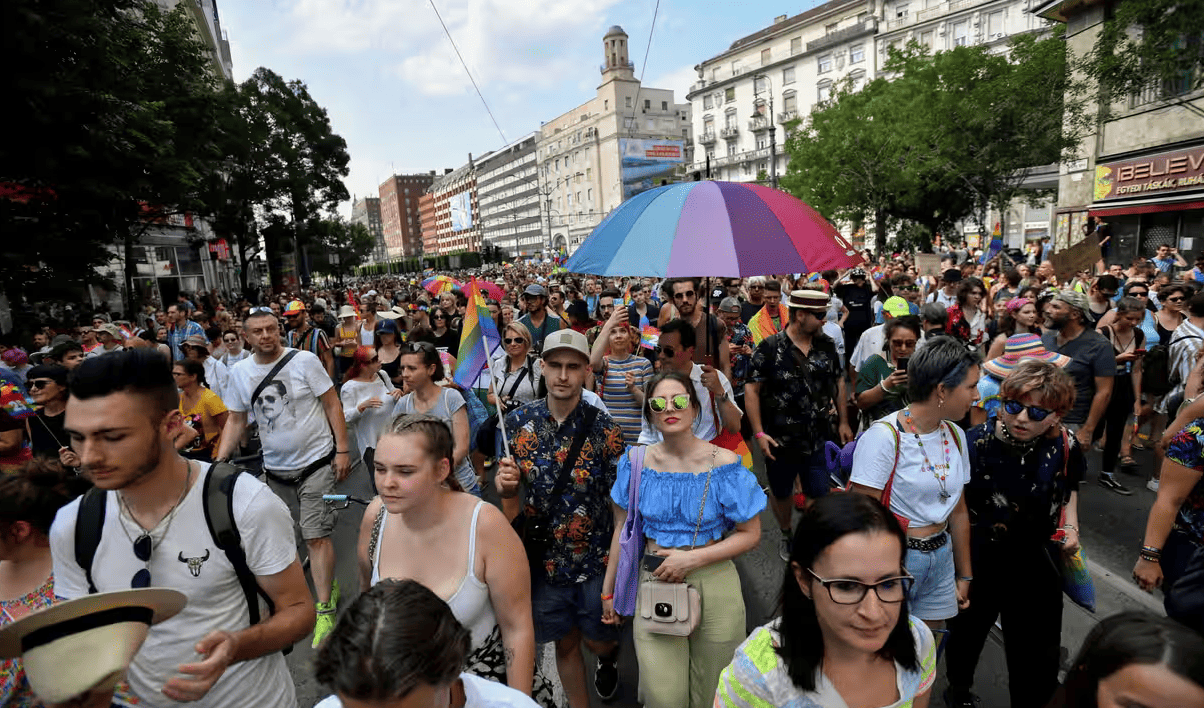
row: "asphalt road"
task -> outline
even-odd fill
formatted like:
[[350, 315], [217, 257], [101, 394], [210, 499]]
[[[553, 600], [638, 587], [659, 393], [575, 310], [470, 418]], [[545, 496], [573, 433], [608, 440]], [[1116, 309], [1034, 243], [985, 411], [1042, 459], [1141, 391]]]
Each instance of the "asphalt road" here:
[[[1064, 667], [1077, 652], [1083, 640], [1099, 618], [1127, 609], [1143, 609], [1161, 613], [1161, 600], [1137, 590], [1130, 576], [1154, 494], [1145, 488], [1145, 476], [1120, 474], [1122, 481], [1135, 490], [1131, 497], [1123, 497], [1098, 486], [1099, 452], [1089, 453], [1089, 475], [1080, 493], [1080, 513], [1081, 537], [1096, 585], [1097, 612], [1093, 615], [1066, 600], [1063, 618], [1063, 644]], [[773, 618], [785, 568], [776, 553], [778, 531], [769, 509], [762, 515], [763, 537], [759, 547], [735, 561], [741, 577], [749, 630]], [[359, 591], [355, 568], [354, 548], [363, 508], [355, 505], [341, 512], [333, 539], [337, 550], [336, 574], [342, 589], [341, 608], [345, 609]], [[1007, 674], [1001, 635], [997, 631], [989, 640], [978, 668], [975, 690], [985, 708], [1008, 707]], [[309, 708], [329, 693], [312, 679], [313, 650], [302, 642], [287, 659], [296, 683], [299, 708]], [[591, 706], [623, 708], [639, 706], [636, 696], [638, 669], [629, 626], [625, 631], [620, 660], [621, 685], [617, 699], [605, 705], [591, 693]], [[367, 498], [372, 494], [366, 470], [358, 465], [338, 491]], [[945, 687], [942, 670], [935, 688], [931, 706], [944, 706], [941, 695]], [[542, 658], [547, 674], [554, 677], [555, 671], [550, 647], [542, 648]], [[1152, 465], [1152, 453], [1136, 451], [1136, 456], [1146, 469]], [[587, 656], [587, 664], [592, 677], [592, 658]]]

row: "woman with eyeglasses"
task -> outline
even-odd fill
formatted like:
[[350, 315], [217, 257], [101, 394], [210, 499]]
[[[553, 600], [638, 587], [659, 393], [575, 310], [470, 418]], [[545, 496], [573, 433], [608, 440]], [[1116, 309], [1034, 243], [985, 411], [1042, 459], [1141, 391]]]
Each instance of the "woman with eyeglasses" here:
[[394, 410], [396, 416], [417, 413], [430, 414], [443, 420], [453, 429], [454, 443], [455, 476], [463, 490], [477, 496], [481, 495], [480, 485], [470, 459], [470, 429], [466, 403], [462, 394], [454, 388], [438, 386], [437, 382], [446, 378], [445, 369], [440, 353], [431, 342], [410, 342], [403, 348], [401, 358], [401, 372], [407, 393], [397, 400]]
[[209, 388], [205, 378], [205, 370], [202, 363], [193, 359], [184, 359], [173, 364], [172, 376], [180, 392], [179, 409], [187, 425], [180, 428], [180, 435], [176, 440], [177, 448], [182, 450], [182, 456], [202, 461], [210, 461], [220, 442], [220, 437], [229, 414], [226, 406], [219, 396]]
[[[712, 704], [721, 671], [745, 636], [745, 608], [739, 577], [732, 559], [757, 547], [761, 536], [760, 514], [767, 504], [766, 495], [736, 454], [694, 436], [691, 427], [701, 408], [692, 380], [677, 372], [665, 372], [652, 377], [645, 390], [644, 414], [663, 439], [645, 448], [636, 498], [646, 540], [639, 576], [640, 582], [689, 583], [701, 596], [701, 620], [690, 636], [681, 637], [636, 630], [634, 636], [644, 705], [653, 708], [702, 708]], [[621, 534], [629, 509], [632, 462], [630, 453], [620, 458], [611, 497], [615, 523], [608, 563], [602, 586], [603, 622], [617, 626], [622, 620], [613, 607], [618, 560], [621, 556]], [[635, 607], [636, 617], [644, 610], [638, 598]]]
[[1185, 318], [1184, 309], [1186, 300], [1191, 294], [1191, 290], [1188, 286], [1180, 284], [1165, 285], [1158, 291], [1159, 303], [1160, 307], [1155, 316], [1155, 324], [1160, 344], [1169, 344], [1175, 331], [1182, 323]]
[[986, 356], [986, 360], [991, 360], [1003, 355], [1005, 350], [1007, 339], [1014, 335], [1021, 334], [1041, 334], [1038, 324], [1039, 315], [1034, 299], [1018, 297], [1009, 300], [1000, 308], [1002, 312], [998, 329], [998, 334], [993, 341]]
[[452, 327], [452, 318], [442, 308], [437, 308], [429, 313], [433, 336], [433, 342], [438, 349], [447, 353], [454, 358], [458, 356], [458, 349], [460, 337], [460, 333]]
[[27, 374], [26, 384], [31, 398], [38, 407], [36, 414], [29, 422], [30, 444], [33, 456], [60, 460], [60, 453], [65, 450], [69, 452], [70, 440], [64, 429], [65, 412], [69, 395], [68, 382], [69, 373], [67, 369], [57, 365], [43, 364], [33, 367]]
[[374, 451], [379, 438], [393, 418], [395, 403], [403, 395], [383, 372], [378, 350], [367, 347], [359, 347], [353, 357], [353, 363], [347, 372], [340, 394], [344, 418], [354, 434], [366, 467], [372, 476]]
[[488, 402], [497, 406], [504, 413], [538, 398], [539, 382], [542, 376], [542, 359], [531, 354], [531, 338], [529, 330], [521, 322], [513, 321], [504, 328], [502, 342], [505, 356], [495, 359], [492, 363], [491, 370], [494, 386], [488, 397]]
[[962, 492], [970, 474], [964, 432], [949, 420], [962, 420], [979, 396], [977, 387], [982, 360], [955, 337], [937, 337], [920, 348], [908, 361], [909, 406], [874, 422], [862, 435], [854, 451], [851, 488], [879, 500], [888, 499], [891, 511], [905, 524], [907, 539], [907, 567], [915, 579], [909, 598], [912, 612], [936, 630], [970, 603], [970, 583], [972, 578], [969, 542], [968, 514]]
[[1073, 553], [1079, 546], [1077, 489], [1085, 473], [1085, 457], [1076, 440], [1061, 427], [1062, 417], [1072, 408], [1075, 395], [1073, 378], [1055, 363], [1027, 358], [1013, 368], [1000, 387], [1001, 406], [987, 421], [966, 431], [972, 474], [964, 492], [969, 513], [971, 561], [975, 571], [973, 601], [950, 621], [946, 659], [949, 684], [946, 705], [952, 708], [973, 708], [978, 702], [971, 691], [977, 663], [990, 630], [1001, 618], [1006, 647], [1011, 705], [1015, 708], [1046, 705], [1057, 687], [1063, 601], [1060, 555]]
[[888, 708], [927, 708], [936, 673], [936, 647], [932, 632], [920, 619], [910, 615], [908, 593], [913, 581], [904, 567], [905, 535], [893, 515], [878, 502], [859, 494], [835, 493], [819, 498], [804, 513], [796, 530], [789, 565], [783, 582], [781, 617], [756, 629], [738, 649], [720, 679], [714, 705], [761, 705], [818, 708], [865, 706]]
[[874, 354], [863, 364], [858, 373], [856, 404], [863, 413], [865, 425], [885, 416], [903, 409], [909, 401], [906, 390], [908, 360], [914, 353], [921, 334], [919, 321], [909, 317], [889, 320], [883, 327], [885, 345], [882, 352]]

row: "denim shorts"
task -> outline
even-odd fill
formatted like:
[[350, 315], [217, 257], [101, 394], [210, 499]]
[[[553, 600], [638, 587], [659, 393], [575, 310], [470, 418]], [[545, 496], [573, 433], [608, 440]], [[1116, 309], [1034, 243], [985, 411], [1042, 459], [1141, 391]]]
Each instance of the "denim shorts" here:
[[801, 477], [801, 490], [809, 498], [817, 498], [830, 492], [831, 484], [823, 445], [811, 455], [792, 452], [786, 443], [774, 450], [775, 461], [765, 458], [766, 472], [771, 494], [778, 499], [789, 499], [793, 494], [795, 477]]
[[575, 627], [580, 628], [584, 636], [591, 641], [602, 642], [619, 641], [618, 627], [602, 623], [603, 610], [601, 597], [604, 573], [573, 586], [559, 587], [550, 585], [544, 577], [533, 577], [531, 591], [535, 638], [536, 644], [557, 641], [568, 635]]
[[906, 569], [916, 579], [908, 596], [909, 613], [921, 619], [929, 621], [945, 620], [955, 617], [958, 613], [956, 590], [956, 576], [951, 539], [938, 549], [927, 553], [907, 548], [905, 560]]

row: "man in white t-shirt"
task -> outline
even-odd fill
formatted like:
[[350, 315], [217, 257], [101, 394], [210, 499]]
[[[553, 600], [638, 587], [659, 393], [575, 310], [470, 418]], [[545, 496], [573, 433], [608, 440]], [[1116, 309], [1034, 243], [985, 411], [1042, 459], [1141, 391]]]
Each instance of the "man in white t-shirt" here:
[[289, 505], [308, 549], [319, 615], [314, 630], [314, 648], [333, 627], [337, 601], [334, 579], [335, 553], [331, 538], [336, 518], [333, 510], [326, 505], [322, 496], [333, 493], [335, 484], [345, 478], [349, 470], [349, 443], [341, 402], [327, 371], [315, 354], [283, 347], [280, 338], [279, 323], [271, 313], [253, 309], [243, 323], [244, 335], [254, 355], [232, 366], [225, 400], [229, 413], [216, 459], [229, 459], [246, 431], [249, 410], [254, 413], [263, 449], [263, 465], [269, 486]]
[[252, 626], [246, 596], [226, 553], [217, 547], [208, 528], [204, 506], [204, 481], [210, 466], [180, 457], [172, 444], [173, 434], [183, 423], [169, 360], [157, 351], [139, 348], [88, 359], [76, 369], [64, 421], [72, 449], [64, 453], [66, 463], [78, 467], [105, 495], [99, 541], [89, 570], [76, 563], [75, 536], [81, 501], [77, 499], [58, 511], [50, 535], [56, 595], [66, 599], [136, 587], [169, 587], [183, 592], [189, 600], [179, 615], [152, 627], [127, 675], [139, 706], [176, 706], [184, 702], [205, 708], [241, 705], [276, 708], [296, 706], [294, 686], [281, 651], [306, 635], [315, 623], [307, 586], [297, 555], [287, 508], [264, 484], [247, 474], [234, 477], [233, 514], [249, 567], [261, 589], [273, 600], [274, 611], [267, 620]]

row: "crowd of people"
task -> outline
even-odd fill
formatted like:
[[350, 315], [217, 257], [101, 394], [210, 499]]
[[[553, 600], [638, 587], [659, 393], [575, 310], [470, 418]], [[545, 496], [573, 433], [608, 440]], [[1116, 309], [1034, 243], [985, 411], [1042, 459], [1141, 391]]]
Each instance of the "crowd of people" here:
[[[632, 623], [639, 699], [646, 706], [928, 706], [938, 670], [946, 675], [945, 706], [974, 708], [974, 674], [991, 628], [1002, 621], [1012, 706], [1204, 706], [1204, 258], [1187, 271], [1175, 253], [1058, 278], [1052, 263], [977, 262], [968, 252], [945, 254], [938, 273], [921, 274], [909, 253], [874, 259], [846, 271], [742, 278], [581, 277], [526, 264], [473, 275], [501, 341], [468, 385], [455, 372], [475, 354], [459, 348], [477, 316], [469, 288], [393, 276], [249, 301], [206, 292], [121, 317], [102, 311], [81, 327], [54, 324], [24, 340], [0, 339], [7, 404], [0, 412], [0, 626], [59, 602], [133, 588], [174, 587], [188, 598], [180, 614], [151, 626], [123, 678], [89, 694], [92, 705], [296, 706], [284, 652], [303, 639], [319, 650], [315, 674], [335, 694], [320, 705], [556, 705], [555, 681], [536, 660], [539, 645], [553, 646], [557, 679], [570, 708], [618, 695], [623, 623]], [[1102, 620], [1060, 685], [1063, 585], [1080, 547], [1079, 494], [1090, 479], [1102, 494], [1132, 495], [1135, 483], [1157, 492], [1132, 575], [1142, 589], [1163, 589], [1169, 620], [1130, 614]], [[782, 575], [780, 612], [765, 625], [749, 626], [737, 560], [760, 547], [767, 537]], [[325, 500], [348, 475], [362, 475], [376, 494], [364, 513], [355, 549], [335, 548], [336, 511]], [[0, 669], [0, 704], [39, 705], [18, 657]], [[355, 552], [359, 595], [335, 579], [336, 555]], [[1149, 447], [1156, 464], [1142, 467], [1133, 451]], [[1092, 446], [1102, 452], [1099, 470], [1088, 470]]]

